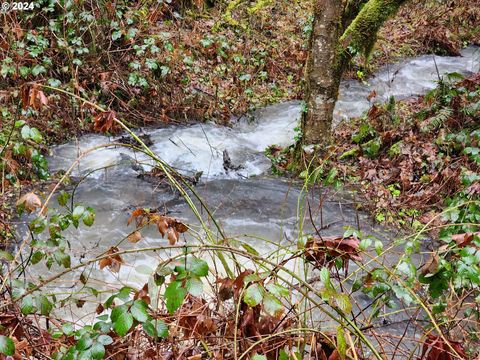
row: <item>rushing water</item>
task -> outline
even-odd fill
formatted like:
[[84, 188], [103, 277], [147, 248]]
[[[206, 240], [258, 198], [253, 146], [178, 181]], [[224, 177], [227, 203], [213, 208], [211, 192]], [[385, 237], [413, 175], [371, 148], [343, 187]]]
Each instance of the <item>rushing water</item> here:
[[[285, 145], [292, 144], [300, 112], [300, 103], [289, 102], [268, 107], [253, 113], [254, 121], [240, 120], [231, 127], [221, 127], [211, 123], [188, 126], [171, 126], [155, 129], [143, 129], [141, 133], [148, 133], [154, 144], [149, 148], [166, 162], [188, 175], [202, 170], [203, 174], [196, 189], [214, 213], [227, 235], [244, 239], [265, 255], [276, 247], [261, 238], [283, 244], [296, 243], [300, 224], [305, 224], [305, 231], [312, 231], [309, 216], [303, 217], [299, 209], [299, 199], [308, 200], [315, 210], [313, 216], [317, 227], [325, 227], [322, 234], [341, 235], [345, 226], [361, 227], [366, 233], [384, 232], [373, 227], [366, 216], [355, 212], [349, 199], [337, 196], [327, 198], [319, 212], [319, 198], [302, 195], [301, 187], [285, 180], [268, 176], [270, 164], [263, 151], [271, 144]], [[102, 253], [133, 230], [125, 224], [134, 207], [149, 207], [167, 210], [171, 215], [189, 224], [199, 223], [184, 201], [168, 188], [155, 186], [137, 177], [138, 171], [127, 158], [136, 158], [147, 169], [150, 164], [144, 156], [122, 147], [111, 147], [92, 152], [81, 159], [73, 174], [79, 176], [90, 174], [76, 189], [74, 200], [95, 208], [97, 216], [93, 228], [82, 227], [69, 234], [77, 262], [86, 252], [89, 256]], [[462, 51], [462, 57], [439, 57], [423, 56], [384, 68], [366, 84], [355, 81], [343, 82], [335, 114], [337, 122], [352, 116], [359, 116], [369, 107], [368, 94], [375, 89], [377, 96], [376, 101], [386, 101], [389, 97], [404, 98], [421, 94], [435, 86], [439, 73], [456, 72], [467, 74], [478, 70], [477, 48], [470, 47]], [[74, 142], [55, 147], [49, 161], [52, 172], [68, 168], [79, 154], [87, 149], [116, 140], [102, 135], [86, 135]], [[139, 286], [145, 282], [146, 276], [125, 265], [116, 280]], [[128, 264], [156, 266], [157, 255], [144, 253], [128, 256]], [[153, 229], [143, 231], [142, 246], [154, 246], [168, 243]], [[116, 277], [108, 272], [92, 269], [92, 278], [97, 279], [99, 288], [109, 288]], [[223, 150], [228, 151], [234, 165], [242, 166], [238, 171], [226, 171], [223, 166]], [[72, 279], [78, 279], [78, 273], [64, 283], [56, 283], [56, 288], [70, 288]], [[72, 313], [84, 314], [85, 310], [71, 309]], [[121, 249], [136, 246], [124, 242]]]

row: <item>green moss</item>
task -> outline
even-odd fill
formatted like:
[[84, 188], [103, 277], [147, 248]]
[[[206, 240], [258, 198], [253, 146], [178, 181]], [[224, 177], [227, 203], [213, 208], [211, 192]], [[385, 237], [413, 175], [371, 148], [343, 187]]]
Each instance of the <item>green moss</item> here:
[[370, 54], [376, 41], [376, 34], [385, 21], [397, 12], [400, 6], [408, 0], [369, 0], [364, 6], [360, 12], [343, 34], [340, 39], [340, 43], [342, 46], [342, 51], [347, 51], [351, 54], [363, 53], [367, 58]]

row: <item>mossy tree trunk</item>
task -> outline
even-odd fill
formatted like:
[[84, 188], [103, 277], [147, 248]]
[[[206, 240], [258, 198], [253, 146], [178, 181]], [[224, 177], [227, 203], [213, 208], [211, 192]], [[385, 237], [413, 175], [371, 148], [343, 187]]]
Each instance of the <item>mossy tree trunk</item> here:
[[377, 33], [385, 21], [396, 13], [399, 7], [408, 0], [349, 0], [345, 2], [338, 0], [315, 0], [313, 27], [310, 42], [310, 51], [306, 71], [306, 84], [305, 101], [308, 109], [302, 118], [302, 145], [318, 144], [322, 148], [330, 143], [333, 119], [333, 113], [338, 94], [341, 77], [352, 57], [361, 52], [368, 56], [375, 42]]

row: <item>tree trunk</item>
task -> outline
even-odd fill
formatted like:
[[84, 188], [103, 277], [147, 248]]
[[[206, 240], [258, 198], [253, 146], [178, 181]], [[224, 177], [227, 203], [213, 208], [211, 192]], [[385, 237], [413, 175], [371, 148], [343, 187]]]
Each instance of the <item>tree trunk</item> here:
[[315, 0], [313, 28], [310, 41], [310, 50], [306, 73], [306, 94], [305, 99], [308, 111], [302, 115], [302, 145], [316, 144], [323, 148], [330, 143], [332, 128], [334, 107], [338, 97], [338, 92], [341, 78], [344, 71], [352, 57], [359, 53], [368, 56], [375, 42], [377, 33], [385, 21], [397, 12], [398, 8], [408, 0], [351, 0], [347, 2], [345, 8], [342, 0]]
[[337, 100], [341, 74], [338, 64], [338, 41], [340, 36], [341, 18], [343, 8], [342, 1], [336, 0], [315, 0], [313, 28], [310, 40], [310, 52], [307, 64], [306, 77], [306, 98], [307, 112], [303, 114], [302, 123], [302, 142], [307, 145], [312, 144], [326, 145], [330, 140], [333, 117], [333, 111]]

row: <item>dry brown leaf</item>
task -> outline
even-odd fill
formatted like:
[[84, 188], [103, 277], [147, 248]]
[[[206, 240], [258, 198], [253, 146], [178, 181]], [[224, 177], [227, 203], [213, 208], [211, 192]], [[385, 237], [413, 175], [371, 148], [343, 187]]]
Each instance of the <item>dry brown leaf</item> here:
[[167, 237], [169, 241], [169, 244], [173, 246], [178, 241], [179, 235], [177, 231], [173, 228], [169, 228], [168, 230]]
[[17, 202], [16, 205], [17, 207], [22, 206], [24, 206], [26, 211], [30, 213], [34, 211], [42, 206], [42, 203], [40, 199], [35, 193], [31, 192], [29, 192], [21, 197]]
[[132, 232], [127, 238], [127, 240], [131, 243], [136, 243], [140, 241], [142, 237], [141, 232], [137, 230], [137, 231]]
[[116, 112], [114, 111], [105, 111], [98, 113], [94, 118], [94, 131], [101, 132], [101, 133], [108, 132], [116, 132], [118, 129], [118, 125], [116, 122], [117, 118], [116, 117]]
[[425, 276], [429, 274], [434, 274], [437, 272], [439, 263], [439, 258], [437, 253], [433, 253], [424, 265], [422, 269], [421, 274]]
[[105, 255], [111, 255], [107, 257], [100, 260], [99, 263], [100, 269], [107, 267], [113, 272], [114, 272], [118, 273], [123, 263], [123, 260], [119, 254], [118, 256], [119, 249], [116, 247], [111, 247], [106, 253]]
[[457, 246], [462, 247], [468, 246], [473, 240], [475, 236], [480, 236], [480, 232], [477, 232], [473, 233], [465, 233], [452, 235], [452, 240], [456, 242]]

